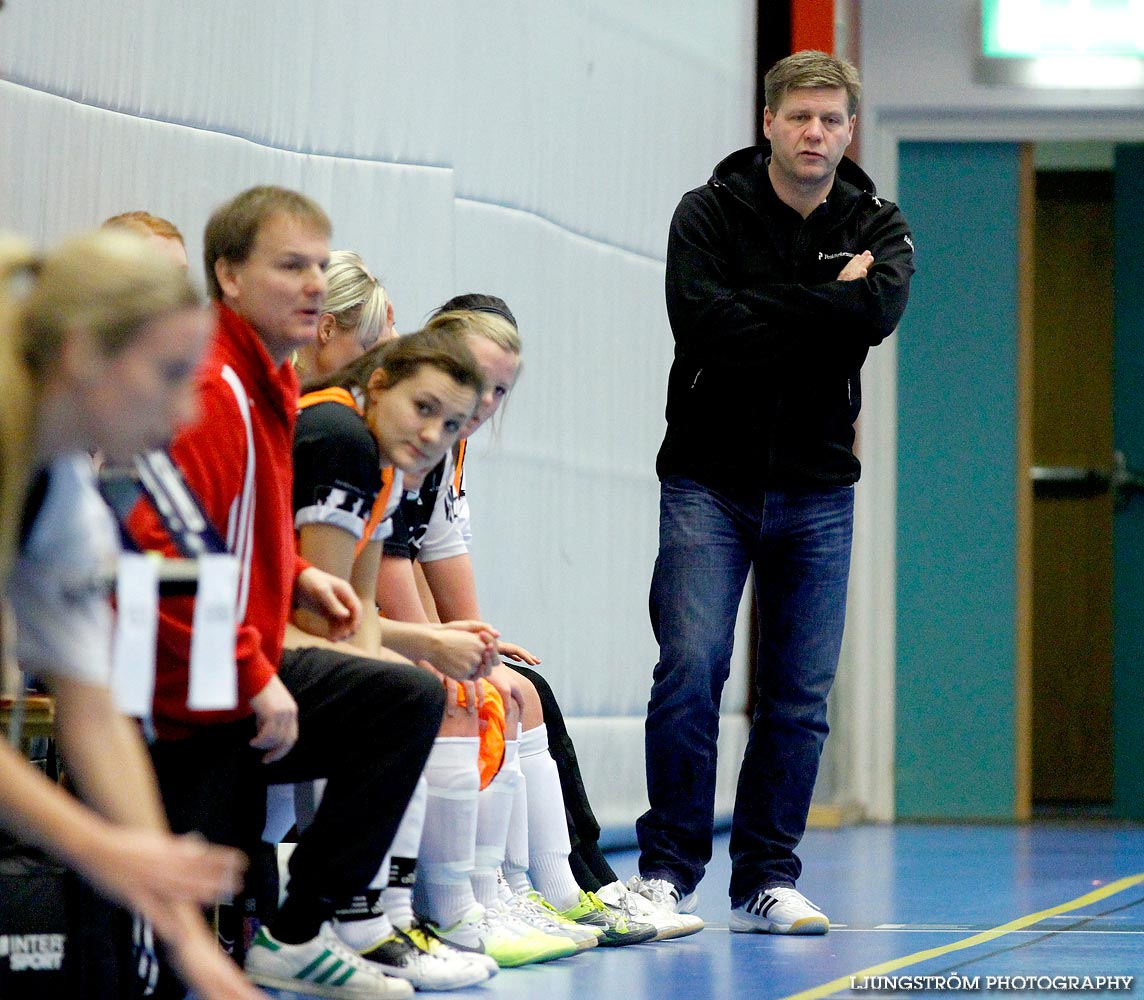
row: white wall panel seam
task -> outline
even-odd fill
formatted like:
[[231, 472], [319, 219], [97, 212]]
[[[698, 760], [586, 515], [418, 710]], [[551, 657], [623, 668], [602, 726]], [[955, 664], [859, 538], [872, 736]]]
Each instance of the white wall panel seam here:
[[454, 199], [457, 205], [474, 205], [500, 209], [517, 213], [548, 224], [563, 233], [601, 247], [605, 247], [641, 260], [665, 266], [666, 261], [665, 256], [652, 255], [632, 247], [603, 239], [573, 228], [545, 214], [505, 202], [459, 196]]
[[[16, 76], [5, 77], [5, 82], [37, 94], [60, 99], [82, 107], [124, 116], [128, 118], [239, 139], [264, 149], [347, 162], [372, 163], [409, 168], [452, 171], [456, 169], [452, 164], [366, 156], [336, 150], [271, 143], [255, 133], [222, 126], [214, 126], [178, 118], [152, 116], [112, 104], [80, 99], [72, 94], [31, 84]], [[633, 246], [608, 240], [571, 226], [550, 215], [503, 201], [458, 197], [457, 201], [500, 208], [521, 213], [545, 222], [568, 234], [633, 256], [643, 260], [664, 264], [666, 256], [650, 254]]]
[[215, 135], [239, 139], [265, 149], [304, 156], [333, 159], [350, 163], [355, 162], [434, 170], [453, 171], [454, 167], [449, 164], [371, 157], [331, 150], [308, 148], [297, 146], [277, 145], [254, 134], [228, 128], [196, 123], [192, 121], [146, 115], [132, 110], [77, 98], [72, 95], [29, 84], [13, 76], [6, 76], [0, 82], [11, 84], [34, 93], [63, 100], [81, 107], [110, 113], [145, 122], [167, 125]]

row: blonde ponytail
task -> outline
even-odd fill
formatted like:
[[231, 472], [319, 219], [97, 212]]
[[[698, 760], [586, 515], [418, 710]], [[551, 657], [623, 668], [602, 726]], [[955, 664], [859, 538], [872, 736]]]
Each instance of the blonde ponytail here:
[[22, 517], [33, 470], [34, 454], [33, 431], [35, 398], [34, 387], [23, 357], [24, 334], [21, 300], [27, 291], [20, 285], [33, 280], [40, 261], [23, 242], [13, 237], [0, 234], [0, 397], [5, 403], [0, 409], [0, 581], [6, 580], [15, 556]]

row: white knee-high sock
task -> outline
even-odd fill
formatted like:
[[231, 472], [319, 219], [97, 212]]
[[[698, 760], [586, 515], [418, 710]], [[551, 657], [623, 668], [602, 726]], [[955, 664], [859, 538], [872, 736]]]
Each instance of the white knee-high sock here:
[[486, 907], [494, 905], [498, 899], [497, 870], [505, 859], [507, 840], [516, 787], [520, 779], [519, 741], [506, 739], [502, 765], [493, 779], [478, 795], [478, 815], [474, 865], [471, 881], [476, 899]]
[[443, 928], [451, 927], [473, 908], [476, 902], [470, 881], [474, 858], [479, 782], [478, 757], [479, 739], [475, 737], [440, 737], [434, 742], [424, 773], [428, 790], [419, 861], [421, 870], [415, 886], [415, 902], [419, 910]]
[[[532, 890], [533, 886], [528, 879], [529, 854], [527, 802], [527, 781], [522, 771], [515, 789], [506, 847], [506, 854], [502, 870], [506, 880], [513, 893], [524, 894]], [[520, 762], [518, 747], [518, 767]], [[518, 726], [518, 742], [520, 737]]]
[[381, 890], [380, 897], [382, 907], [394, 926], [403, 930], [410, 930], [414, 921], [412, 895], [416, 877], [416, 868], [426, 811], [428, 784], [423, 774], [415, 788], [390, 848], [370, 888]]
[[558, 909], [566, 909], [576, 904], [580, 891], [568, 863], [570, 848], [565, 811], [557, 768], [549, 752], [546, 725], [522, 732], [520, 743], [521, 768], [527, 783], [527, 801], [529, 852], [529, 875], [532, 882], [542, 895]]

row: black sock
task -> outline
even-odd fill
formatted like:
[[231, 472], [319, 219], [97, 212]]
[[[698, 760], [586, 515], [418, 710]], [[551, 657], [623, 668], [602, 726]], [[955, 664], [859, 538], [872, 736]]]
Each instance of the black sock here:
[[580, 855], [577, 849], [573, 848], [569, 856], [569, 865], [575, 880], [582, 890], [589, 892], [598, 892], [602, 887], [602, 883]]
[[316, 900], [303, 900], [294, 895], [287, 895], [278, 913], [269, 926], [270, 932], [275, 939], [285, 944], [302, 944], [311, 940], [317, 936], [323, 923], [332, 915], [328, 904], [323, 904]]
[[372, 919], [383, 914], [384, 910], [380, 902], [381, 890], [369, 889], [344, 900], [334, 900], [334, 916], [341, 922]]

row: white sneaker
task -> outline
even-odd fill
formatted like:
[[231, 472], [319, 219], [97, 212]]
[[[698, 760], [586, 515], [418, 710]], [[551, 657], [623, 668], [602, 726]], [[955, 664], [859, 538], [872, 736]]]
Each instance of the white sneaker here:
[[558, 911], [537, 891], [526, 894], [513, 895], [505, 905], [509, 913], [526, 924], [547, 934], [568, 937], [576, 946], [577, 950], [585, 950], [596, 946], [603, 933], [600, 929], [579, 924], [565, 917]]
[[500, 967], [494, 958], [479, 951], [465, 950], [450, 944], [438, 937], [432, 930], [419, 922], [415, 922], [414, 926], [405, 932], [419, 947], [434, 954], [443, 953], [448, 956], [458, 956], [476, 963], [486, 970], [490, 978], [498, 974]]
[[493, 931], [488, 951], [502, 967], [507, 967], [544, 962], [574, 954], [579, 950], [578, 945], [567, 936], [554, 932], [543, 931], [521, 920], [514, 914], [505, 909], [494, 908], [487, 911], [486, 918]]
[[826, 934], [829, 928], [829, 920], [822, 910], [791, 886], [773, 886], [756, 892], [743, 906], [732, 909], [728, 928], [733, 932], [757, 932], [799, 935]]
[[627, 914], [632, 921], [650, 924], [656, 928], [656, 941], [685, 936], [696, 933], [704, 928], [704, 921], [695, 914], [678, 912], [659, 905], [641, 894], [629, 891], [622, 881], [618, 880], [601, 888], [597, 895], [604, 903]]
[[483, 961], [478, 961], [478, 956], [447, 948], [435, 941], [436, 949], [431, 947], [424, 932], [416, 930], [406, 932], [395, 928], [394, 933], [370, 948], [362, 951], [362, 957], [373, 963], [388, 975], [408, 981], [417, 989], [434, 990], [452, 990], [481, 983], [491, 977]]
[[486, 953], [486, 939], [489, 934], [485, 908], [476, 903], [462, 918], [448, 928], [432, 925], [432, 931], [439, 940], [454, 948], [471, 953]]
[[502, 967], [510, 967], [547, 961], [577, 952], [577, 946], [568, 938], [545, 934], [521, 923], [505, 911], [487, 909], [477, 904], [460, 921], [448, 928], [438, 928], [433, 932], [444, 942], [465, 951], [478, 952], [491, 956]]
[[672, 912], [683, 913], [694, 913], [698, 901], [696, 892], [681, 896], [679, 889], [668, 880], [660, 878], [645, 878], [637, 874], [630, 879], [625, 887], [631, 892], [639, 894], [653, 903]]
[[352, 1000], [407, 1000], [413, 996], [414, 988], [408, 981], [388, 977], [377, 966], [363, 958], [339, 939], [328, 921], [323, 924], [317, 937], [303, 944], [295, 945], [277, 941], [264, 927], [260, 928], [246, 957], [245, 970], [250, 979], [257, 985], [316, 996]]

